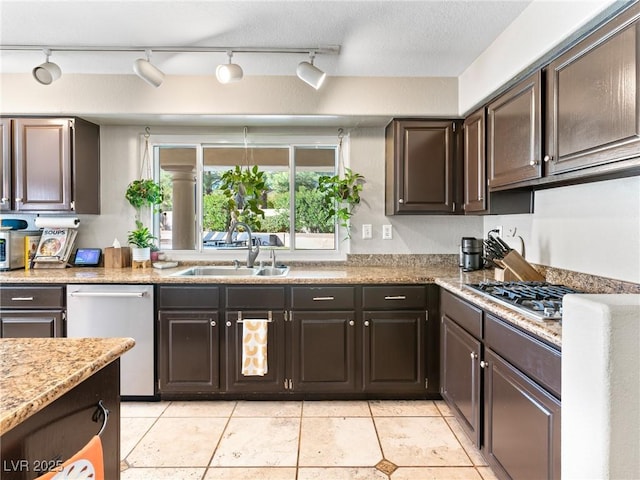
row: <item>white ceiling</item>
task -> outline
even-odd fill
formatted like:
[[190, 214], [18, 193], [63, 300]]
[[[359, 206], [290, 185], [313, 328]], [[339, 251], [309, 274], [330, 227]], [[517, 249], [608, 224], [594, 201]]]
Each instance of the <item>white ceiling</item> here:
[[[76, 46], [96, 45], [103, 46], [198, 46], [313, 47], [325, 45], [340, 45], [342, 50], [338, 56], [318, 56], [315, 63], [331, 76], [459, 76], [522, 11], [531, 0], [329, 1], [320, 0], [256, 1], [228, 0], [194, 1], [98, 1], [0, 0], [0, 41], [1, 45]], [[142, 53], [130, 52], [93, 54], [93, 53], [54, 52], [50, 60], [59, 64], [64, 73], [132, 74], [132, 62]], [[157, 53], [151, 60], [168, 75], [213, 75], [217, 64], [227, 62], [225, 53]], [[244, 68], [245, 75], [294, 75], [297, 63], [306, 59], [306, 55], [238, 54], [233, 59]], [[0, 73], [30, 72], [33, 67], [44, 60], [42, 52], [4, 52], [0, 53]]]

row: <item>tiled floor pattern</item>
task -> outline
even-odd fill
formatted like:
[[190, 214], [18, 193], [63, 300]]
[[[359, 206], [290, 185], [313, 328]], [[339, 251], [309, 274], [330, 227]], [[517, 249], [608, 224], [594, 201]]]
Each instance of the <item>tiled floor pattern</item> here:
[[121, 434], [122, 480], [419, 480], [492, 480], [496, 478], [479, 453], [468, 440], [444, 403], [439, 401], [291, 401], [284, 402], [214, 401], [123, 403], [121, 409]]

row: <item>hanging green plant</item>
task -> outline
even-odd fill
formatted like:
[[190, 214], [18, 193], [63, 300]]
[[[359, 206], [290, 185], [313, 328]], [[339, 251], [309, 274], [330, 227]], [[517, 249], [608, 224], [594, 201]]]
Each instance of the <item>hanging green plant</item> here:
[[261, 219], [264, 219], [265, 213], [261, 207], [266, 205], [266, 197], [268, 190], [265, 179], [265, 173], [259, 170], [258, 166], [243, 168], [237, 164], [234, 168], [227, 171], [222, 174], [220, 188], [226, 199], [225, 207], [230, 217], [249, 224], [251, 227], [259, 230], [261, 227]]
[[349, 220], [353, 214], [354, 208], [361, 202], [360, 193], [363, 187], [364, 176], [345, 167], [345, 172], [343, 176], [338, 175], [330, 176], [321, 176], [318, 180], [318, 189], [323, 195], [323, 205], [326, 210], [326, 218], [335, 220], [347, 231], [347, 239], [351, 237]]
[[146, 206], [153, 207], [156, 209], [157, 205], [161, 204], [163, 200], [163, 194], [161, 185], [150, 179], [142, 179], [138, 180], [135, 180], [130, 183], [126, 191], [125, 197], [134, 208], [139, 209]]

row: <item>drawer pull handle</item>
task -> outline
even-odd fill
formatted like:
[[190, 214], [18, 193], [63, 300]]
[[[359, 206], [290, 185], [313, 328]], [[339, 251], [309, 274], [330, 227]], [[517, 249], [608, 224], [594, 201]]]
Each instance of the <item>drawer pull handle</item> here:
[[331, 301], [335, 299], [334, 296], [327, 296], [323, 297], [313, 297], [313, 301]]
[[33, 301], [34, 299], [34, 297], [32, 296], [28, 297], [12, 297], [11, 300], [14, 301]]
[[385, 296], [384, 299], [387, 300], [406, 300], [406, 296], [404, 295], [397, 295], [395, 296]]

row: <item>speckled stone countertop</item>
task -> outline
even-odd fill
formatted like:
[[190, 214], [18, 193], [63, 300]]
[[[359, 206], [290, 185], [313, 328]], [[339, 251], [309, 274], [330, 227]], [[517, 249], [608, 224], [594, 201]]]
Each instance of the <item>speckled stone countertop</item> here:
[[32, 338], [0, 339], [0, 435], [4, 434], [63, 395], [102, 368], [115, 360], [134, 346], [135, 342], [130, 338]]

